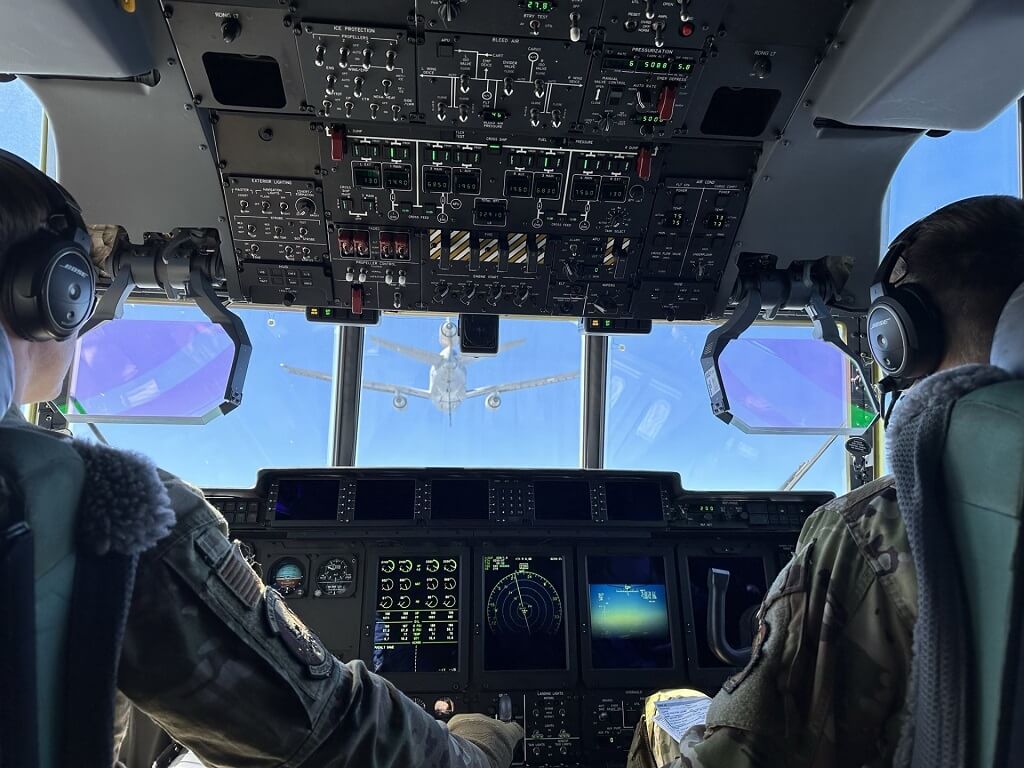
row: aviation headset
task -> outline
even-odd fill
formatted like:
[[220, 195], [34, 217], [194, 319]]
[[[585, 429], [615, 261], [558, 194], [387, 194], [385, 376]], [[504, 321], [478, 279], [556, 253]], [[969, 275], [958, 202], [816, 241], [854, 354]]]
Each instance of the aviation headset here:
[[921, 222], [917, 222], [903, 233], [892, 243], [878, 268], [870, 291], [871, 303], [867, 316], [868, 342], [872, 356], [885, 375], [880, 384], [883, 391], [905, 390], [916, 381], [934, 372], [940, 363], [944, 344], [940, 314], [921, 286], [913, 284], [892, 285], [891, 278], [897, 264], [916, 239]]
[[91, 239], [78, 206], [68, 192], [56, 182], [16, 155], [0, 150], [0, 162], [36, 179], [45, 193], [50, 215], [41, 229], [29, 238], [12, 246], [0, 256], [0, 312], [16, 334], [29, 341], [64, 340], [74, 335], [88, 319], [93, 309], [96, 293], [96, 272], [91, 257]]

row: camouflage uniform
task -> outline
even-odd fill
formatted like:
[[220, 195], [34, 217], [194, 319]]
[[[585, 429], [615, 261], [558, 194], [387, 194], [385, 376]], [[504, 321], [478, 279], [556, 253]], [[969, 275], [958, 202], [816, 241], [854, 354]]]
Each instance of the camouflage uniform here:
[[[383, 679], [370, 673], [360, 661], [343, 664], [333, 657], [272, 590], [267, 590], [239, 551], [226, 537], [227, 523], [198, 490], [170, 474], [160, 473], [177, 518], [173, 532], [140, 557], [119, 667], [115, 752], [125, 734], [129, 703], [134, 704], [212, 768], [276, 766], [283, 768], [398, 768], [489, 768], [505, 761], [488, 742], [481, 747], [454, 734]], [[14, 406], [0, 419], [4, 427], [33, 429]]]
[[905, 529], [897, 506], [893, 479], [887, 476], [823, 506], [804, 525], [794, 557], [776, 579], [762, 605], [750, 663], [726, 682], [711, 704], [705, 725], [689, 729], [679, 745], [646, 718], [639, 726], [630, 756], [629, 768], [670, 765], [674, 768], [730, 768], [786, 766], [859, 768], [890, 765], [899, 736], [911, 660], [912, 635], [916, 612], [917, 583]]
[[211, 767], [298, 766], [380, 768], [416, 766], [490, 768], [491, 762], [476, 745], [456, 736], [383, 679], [370, 673], [360, 661], [343, 664], [331, 656], [274, 591], [266, 589], [227, 536], [224, 518], [205, 502], [201, 492], [175, 477], [161, 473], [178, 520], [172, 533], [140, 558], [118, 675], [119, 692]]

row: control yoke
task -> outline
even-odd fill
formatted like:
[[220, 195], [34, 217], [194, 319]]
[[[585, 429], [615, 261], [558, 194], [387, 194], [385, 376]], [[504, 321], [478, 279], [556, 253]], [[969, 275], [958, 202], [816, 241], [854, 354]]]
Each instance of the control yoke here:
[[147, 234], [144, 243], [139, 245], [130, 242], [126, 232], [120, 229], [111, 249], [111, 255], [101, 269], [113, 276], [93, 314], [82, 330], [82, 335], [106, 321], [122, 318], [125, 303], [134, 288], [163, 291], [168, 299], [176, 301], [187, 299], [194, 301], [210, 321], [222, 327], [233, 344], [234, 352], [223, 401], [220, 410], [223, 415], [240, 405], [252, 347], [248, 334], [241, 319], [226, 308], [214, 289], [224, 283], [223, 265], [220, 254], [220, 239], [216, 229], [183, 228], [173, 230], [169, 237], [158, 234]]
[[730, 571], [713, 568], [708, 570], [708, 593], [707, 638], [709, 646], [716, 657], [730, 666], [743, 667], [751, 660], [752, 647], [736, 648], [729, 643], [726, 634], [726, 595], [730, 577]]
[[[852, 363], [861, 377], [876, 414], [881, 413], [880, 403], [864, 362], [845, 342], [826, 302], [830, 295], [830, 289], [811, 275], [811, 262], [803, 264], [802, 271], [778, 270], [759, 273], [743, 279], [740, 283], [733, 313], [726, 322], [709, 333], [701, 357], [701, 363], [714, 415], [727, 423], [733, 423], [747, 433], [770, 432], [775, 430], [754, 427], [746, 424], [732, 413], [720, 366], [720, 357], [729, 343], [739, 338], [763, 312], [769, 320], [783, 309], [802, 309], [813, 322], [815, 337], [838, 348]], [[865, 433], [873, 426], [873, 422], [865, 427]]]

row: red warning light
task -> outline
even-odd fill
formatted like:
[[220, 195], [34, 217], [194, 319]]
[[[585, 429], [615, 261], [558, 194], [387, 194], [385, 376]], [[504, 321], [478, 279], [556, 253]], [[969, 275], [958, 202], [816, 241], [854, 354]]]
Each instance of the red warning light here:
[[689, 37], [693, 35], [696, 30], [695, 24], [691, 21], [686, 21], [681, 24], [679, 30], [679, 34], [683, 37]]

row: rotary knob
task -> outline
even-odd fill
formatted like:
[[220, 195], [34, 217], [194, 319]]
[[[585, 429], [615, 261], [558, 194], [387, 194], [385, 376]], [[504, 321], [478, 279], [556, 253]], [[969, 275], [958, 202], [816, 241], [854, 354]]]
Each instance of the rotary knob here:
[[772, 64], [770, 57], [762, 55], [760, 55], [755, 57], [755, 58], [752, 70], [752, 74], [759, 79], [765, 79], [771, 74]]
[[223, 21], [221, 26], [222, 36], [225, 43], [229, 44], [235, 41], [240, 35], [242, 30], [242, 26], [240, 22], [237, 18], [230, 18]]
[[441, 20], [446, 23], [451, 23], [456, 19], [461, 9], [459, 0], [443, 0], [438, 7], [438, 14]]

